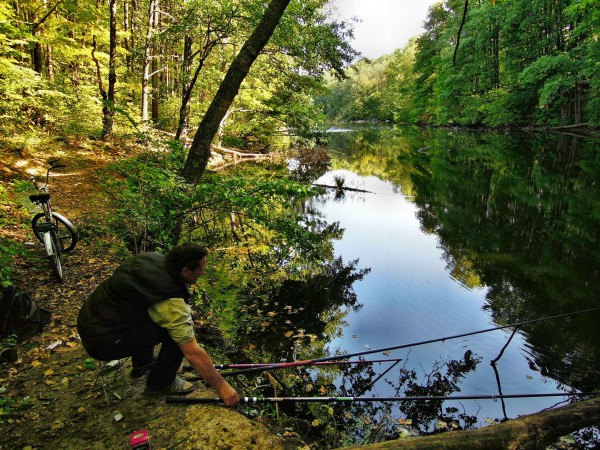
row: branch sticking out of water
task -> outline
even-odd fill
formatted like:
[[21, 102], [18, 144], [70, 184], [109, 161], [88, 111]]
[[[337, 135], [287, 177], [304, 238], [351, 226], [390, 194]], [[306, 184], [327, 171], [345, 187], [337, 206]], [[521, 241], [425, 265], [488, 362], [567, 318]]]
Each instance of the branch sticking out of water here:
[[360, 189], [342, 186], [338, 186], [319, 184], [313, 183], [313, 186], [318, 187], [329, 188], [339, 190], [368, 193], [375, 194], [374, 192]]

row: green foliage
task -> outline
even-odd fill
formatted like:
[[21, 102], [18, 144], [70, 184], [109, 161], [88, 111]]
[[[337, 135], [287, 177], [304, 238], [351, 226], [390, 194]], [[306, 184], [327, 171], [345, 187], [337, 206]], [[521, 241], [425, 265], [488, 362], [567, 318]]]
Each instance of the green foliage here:
[[[5, 287], [11, 285], [11, 280], [13, 272], [13, 258], [24, 251], [22, 245], [11, 238], [9, 234], [2, 233], [0, 236], [0, 286]], [[1, 181], [0, 184], [0, 228], [4, 230], [8, 230], [4, 207], [8, 207], [9, 205], [8, 190]]]
[[528, 91], [515, 93], [509, 92], [505, 89], [499, 88], [487, 92], [485, 96], [485, 101], [482, 101], [479, 107], [479, 110], [483, 117], [483, 124], [494, 127], [499, 126], [522, 125], [526, 123], [524, 119], [521, 115], [521, 110], [520, 105], [528, 98]]
[[173, 143], [169, 151], [144, 155], [117, 163], [106, 176], [104, 183], [113, 194], [118, 212], [113, 224], [134, 252], [150, 249], [169, 249], [180, 240], [194, 240], [212, 248], [232, 245], [246, 248], [246, 258], [236, 255], [236, 264], [241, 270], [247, 265], [255, 265], [257, 261], [273, 270], [283, 264], [320, 257], [326, 248], [330, 254], [331, 246], [322, 234], [327, 230], [320, 220], [302, 214], [295, 206], [316, 193], [315, 189], [269, 169], [252, 166], [251, 170], [238, 172], [224, 177], [213, 175], [194, 189], [184, 183], [176, 172], [182, 164], [183, 150]]
[[[424, 28], [425, 32], [416, 40], [416, 51], [412, 60], [406, 57], [408, 48], [372, 62], [357, 62], [350, 75], [350, 81], [330, 83], [329, 94], [321, 99], [330, 119], [337, 120], [375, 119], [417, 123], [506, 126], [511, 125], [564, 125], [586, 122], [599, 125], [600, 70], [597, 63], [600, 57], [600, 47], [596, 31], [600, 25], [597, 0], [563, 0], [548, 2], [544, 0], [470, 3], [467, 16], [461, 33], [459, 48], [455, 47], [464, 5], [463, 1], [448, 1], [431, 6]], [[381, 63], [385, 66], [383, 80], [379, 76]], [[378, 85], [372, 81], [384, 80]]]
[[10, 133], [11, 126], [18, 126], [23, 128], [28, 126], [45, 125], [50, 106], [37, 96], [37, 92], [43, 91], [44, 83], [34, 71], [19, 66], [6, 59], [2, 58], [0, 62], [0, 95], [3, 99], [0, 103], [0, 113], [3, 119], [0, 130], [6, 135]]
[[316, 220], [304, 219], [294, 206], [298, 202], [314, 194], [317, 190], [303, 184], [293, 181], [285, 176], [255, 166], [249, 171], [242, 170], [235, 174], [225, 177], [212, 177], [206, 182], [199, 184], [192, 200], [193, 208], [187, 218], [187, 229], [185, 233], [211, 245], [223, 245], [226, 241], [247, 246], [254, 257], [270, 255], [274, 264], [296, 258], [301, 254], [309, 257], [322, 249], [322, 238], [312, 229], [319, 226]]
[[[79, 135], [98, 137], [103, 135], [103, 98], [109, 89], [109, 51], [114, 47], [116, 54], [114, 120], [113, 135], [137, 133], [143, 94], [140, 80], [145, 72], [152, 72], [150, 100], [154, 100], [151, 126], [170, 131], [177, 130], [184, 91], [194, 82], [186, 115], [189, 130], [193, 130], [201, 120], [230, 63], [264, 12], [263, 3], [253, 0], [203, 0], [162, 5], [159, 23], [148, 31], [147, 2], [127, 5], [128, 17], [123, 17], [123, 8], [117, 11], [117, 41], [110, 46], [108, 5], [84, 0], [79, 2], [59, 2], [39, 4], [35, 2], [3, 3], [0, 7], [0, 132], [9, 137], [24, 130], [71, 137]], [[304, 143], [314, 142], [316, 133], [325, 127], [322, 111], [311, 99], [323, 89], [322, 75], [332, 68], [340, 77], [343, 69], [357, 54], [348, 43], [351, 33], [349, 24], [330, 19], [324, 12], [325, 0], [293, 1], [281, 21], [279, 29], [249, 74], [246, 82], [231, 109], [233, 113], [225, 125], [224, 134], [234, 138], [240, 147], [267, 148], [295, 138]]]
[[329, 90], [327, 94], [320, 97], [318, 101], [324, 105], [324, 109], [329, 119], [334, 121], [365, 120], [390, 120], [394, 118], [398, 120], [405, 120], [411, 118], [412, 98], [407, 92], [414, 78], [412, 68], [415, 45], [412, 41], [406, 48], [397, 51], [392, 55], [382, 57], [374, 61], [363, 60], [355, 64], [347, 74], [347, 79], [341, 80], [329, 79]]
[[0, 237], [0, 284], [4, 287], [11, 285], [11, 279], [13, 272], [12, 264], [14, 256], [22, 252], [22, 248], [9, 238], [4, 237]]
[[[347, 23], [334, 21], [323, 13], [324, 0], [292, 1], [266, 48], [254, 64], [231, 108], [225, 127], [225, 134], [242, 139], [246, 148], [253, 147], [264, 148], [271, 145], [281, 145], [292, 140], [308, 146], [315, 142], [315, 134], [325, 129], [325, 119], [319, 104], [312, 99], [323, 92], [323, 77], [329, 69], [341, 78], [345, 66], [357, 55], [347, 42], [350, 30]], [[262, 5], [254, 4], [256, 16], [262, 14]]]
[[24, 410], [30, 408], [32, 405], [32, 399], [28, 396], [25, 397], [18, 401], [11, 396], [2, 395], [0, 398], [0, 424], [5, 423], [12, 420], [8, 417], [16, 412]]
[[104, 185], [115, 197], [116, 214], [113, 220], [113, 226], [127, 243], [131, 250], [137, 253], [150, 249], [170, 249], [177, 241], [177, 228], [183, 212], [190, 208], [189, 188], [176, 173], [176, 169], [181, 164], [182, 150], [179, 145], [173, 143], [170, 151], [147, 153], [138, 157], [117, 162], [105, 176]]

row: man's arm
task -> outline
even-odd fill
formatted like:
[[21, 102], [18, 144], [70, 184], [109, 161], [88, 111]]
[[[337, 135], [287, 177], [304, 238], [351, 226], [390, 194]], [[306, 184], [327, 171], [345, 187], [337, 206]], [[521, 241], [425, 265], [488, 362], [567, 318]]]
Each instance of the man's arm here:
[[210, 357], [207, 352], [198, 345], [194, 337], [190, 341], [178, 345], [184, 356], [198, 374], [213, 388], [217, 391], [220, 397], [224, 402], [226, 406], [237, 406], [239, 403], [239, 397], [237, 393], [224, 379], [216, 370]]

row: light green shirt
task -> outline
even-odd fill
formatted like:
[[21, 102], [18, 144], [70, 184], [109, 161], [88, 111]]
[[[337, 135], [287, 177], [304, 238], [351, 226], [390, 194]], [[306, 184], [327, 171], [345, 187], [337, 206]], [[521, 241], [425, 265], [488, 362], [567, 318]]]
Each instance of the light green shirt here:
[[171, 298], [163, 301], [154, 303], [148, 307], [148, 311], [150, 318], [161, 327], [166, 328], [174, 342], [178, 344], [188, 343], [195, 336], [193, 323], [190, 306], [185, 303], [184, 299], [180, 298]]

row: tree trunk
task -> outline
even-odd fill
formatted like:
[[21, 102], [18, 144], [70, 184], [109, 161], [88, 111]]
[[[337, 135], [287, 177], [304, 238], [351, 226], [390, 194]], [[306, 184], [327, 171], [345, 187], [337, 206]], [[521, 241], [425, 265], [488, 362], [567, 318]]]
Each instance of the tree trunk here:
[[53, 81], [54, 81], [55, 72], [54, 69], [54, 65], [52, 59], [52, 48], [50, 45], [46, 45], [45, 59], [46, 63], [45, 62], [46, 68], [46, 76], [48, 80]]
[[[158, 51], [156, 41], [152, 46], [152, 61], [151, 65], [152, 69], [151, 81], [152, 87], [152, 94], [151, 111], [152, 121], [156, 124], [159, 120], [159, 98], [158, 94], [159, 88], [159, 79], [158, 56]], [[158, 11], [159, 5], [159, 0], [155, 0], [155, 4], [154, 13], [152, 21], [152, 26], [153, 34], [155, 34], [159, 26], [159, 15]]]
[[384, 442], [360, 447], [371, 449], [400, 449], [404, 448], [417, 449], [463, 450], [476, 449], [496, 450], [517, 449], [521, 450], [538, 449], [542, 450], [561, 437], [586, 427], [600, 424], [600, 397], [580, 402], [532, 415], [522, 417], [496, 425], [489, 426], [476, 430], [454, 431], [418, 438], [411, 438]]
[[126, 66], [129, 71], [130, 69], [130, 61], [132, 57], [130, 52], [131, 48], [129, 44], [129, 40], [130, 26], [129, 22], [130, 18], [129, 5], [129, 0], [125, 0], [123, 3], [123, 36], [124, 34], [122, 45], [126, 53]]
[[152, 26], [155, 13], [157, 0], [150, 0], [149, 5], [146, 39], [144, 55], [142, 82], [141, 114], [142, 122], [148, 122], [148, 100], [150, 94], [149, 89], [150, 71], [152, 55], [151, 51], [153, 32]]
[[191, 65], [196, 52], [192, 52], [192, 42], [190, 37], [186, 36], [184, 44], [184, 62], [182, 72], [182, 86], [181, 105], [179, 111], [179, 118], [175, 140], [186, 139], [188, 129], [190, 108], [189, 104], [194, 87], [206, 60], [218, 42], [208, 39], [202, 50], [201, 56], [193, 75], [190, 80]]
[[193, 87], [190, 78], [191, 66], [193, 57], [192, 48], [192, 37], [186, 34], [184, 38], [183, 53], [183, 59], [180, 78], [182, 90], [178, 122], [175, 138], [177, 140], [185, 140], [187, 136], [187, 132], [189, 123], [189, 116], [190, 110], [189, 105], [189, 101]]
[[112, 132], [114, 121], [114, 104], [115, 96], [116, 74], [116, 48], [117, 44], [116, 7], [116, 0], [109, 0], [109, 65], [108, 90], [103, 107], [103, 128], [102, 137], [105, 138], [111, 134]]
[[[37, 72], [40, 76], [43, 72], [43, 57], [42, 46], [37, 42], [33, 42], [32, 55], [33, 70]], [[36, 31], [32, 32], [35, 39], [37, 33]]]
[[[104, 89], [100, 65], [99, 61], [96, 56], [97, 44], [97, 40], [95, 34], [92, 37], [92, 49], [91, 56], [96, 68], [96, 79], [102, 100], [103, 106], [103, 124], [104, 122], [104, 111], [108, 95], [105, 89]], [[104, 128], [103, 131], [104, 134]]]
[[210, 155], [210, 146], [222, 120], [237, 94], [241, 84], [260, 52], [270, 39], [290, 0], [271, 0], [259, 24], [245, 43], [229, 68], [216, 94], [208, 108], [197, 130], [181, 175], [189, 182], [193, 184], [198, 183], [207, 165]]
[[[138, 7], [139, 7], [135, 0], [131, 0], [131, 4], [129, 9], [130, 13], [129, 18], [129, 48], [134, 49], [136, 45], [136, 15]], [[130, 53], [128, 58], [129, 62], [129, 69], [130, 73], [135, 73], [135, 57]]]
[[44, 61], [42, 47], [40, 43], [36, 39], [40, 28], [51, 15], [58, 7], [62, 2], [64, 0], [58, 0], [53, 7], [48, 10], [39, 20], [32, 25], [31, 30], [32, 35], [36, 41], [33, 45], [32, 52], [32, 60], [33, 68], [37, 73], [42, 74]]

